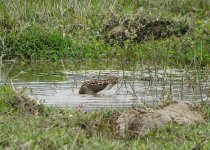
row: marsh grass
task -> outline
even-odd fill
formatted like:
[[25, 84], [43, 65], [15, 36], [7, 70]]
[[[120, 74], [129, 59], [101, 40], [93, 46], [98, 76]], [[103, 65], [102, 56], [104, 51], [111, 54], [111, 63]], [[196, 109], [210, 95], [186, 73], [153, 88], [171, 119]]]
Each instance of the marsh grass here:
[[[54, 110], [46, 116], [35, 116], [14, 114], [12, 115], [5, 115], [0, 117], [1, 122], [0, 127], [1, 131], [0, 136], [1, 148], [6, 148], [43, 149], [71, 148], [78, 149], [130, 149], [134, 148], [149, 149], [176, 149], [174, 148], [183, 149], [191, 149], [195, 147], [199, 147], [203, 149], [208, 149], [209, 145], [209, 124], [193, 125], [187, 128], [179, 125], [171, 124], [167, 125], [161, 130], [156, 130], [152, 131], [145, 137], [134, 139], [120, 139], [117, 137], [113, 136], [113, 131], [110, 131], [112, 124], [111, 118], [114, 116], [112, 111], [108, 117], [106, 115], [110, 110], [84, 114], [84, 112], [80, 112], [73, 110], [66, 111], [60, 110]], [[84, 124], [88, 127], [89, 128], [84, 128]], [[104, 120], [109, 120], [109, 122]]]
[[[163, 0], [159, 1], [154, 0], [150, 1], [141, 0], [137, 2], [132, 0], [124, 1], [119, 0], [111, 1], [70, 1], [66, 0], [58, 1], [54, 0], [48, 1], [24, 1], [20, 0], [14, 1], [15, 0], [7, 1], [3, 0], [0, 12], [1, 19], [0, 24], [1, 36], [0, 49], [6, 54], [5, 59], [16, 59], [41, 60], [46, 59], [50, 60], [71, 59], [88, 59], [111, 58], [123, 58], [130, 61], [142, 61], [152, 63], [154, 60], [156, 64], [160, 63], [164, 60], [164, 65], [172, 65], [179, 66], [183, 64], [189, 65], [195, 63], [201, 66], [207, 65], [210, 61], [209, 50], [209, 35], [210, 25], [208, 21], [208, 9], [210, 5], [208, 0], [195, 1], [187, 0], [177, 2], [173, 0], [167, 1]], [[163, 38], [156, 40], [146, 41], [140, 44], [128, 40], [124, 43], [130, 45], [130, 48], [120, 47], [117, 42], [112, 45], [104, 41], [101, 31], [103, 26], [112, 18], [117, 18], [117, 24], [122, 25], [128, 18], [132, 19], [137, 15], [148, 20], [152, 20], [164, 18], [172, 21], [182, 20], [189, 25], [190, 30], [187, 34], [180, 37], [175, 37]]]
[[[133, 149], [137, 148], [144, 149], [190, 149], [195, 148], [208, 149], [209, 145], [210, 131], [209, 120], [210, 110], [209, 105], [200, 106], [194, 109], [200, 110], [205, 118], [206, 123], [193, 125], [187, 127], [175, 124], [167, 124], [164, 128], [151, 131], [146, 136], [134, 138], [127, 137], [123, 138], [118, 137], [115, 133], [115, 121], [122, 112], [128, 111], [128, 109], [103, 109], [96, 111], [88, 112], [78, 109], [61, 108], [51, 107], [45, 107], [43, 115], [35, 115], [27, 113], [19, 112], [18, 109], [12, 109], [15, 107], [10, 103], [16, 101], [14, 92], [8, 87], [2, 86], [0, 89], [0, 103], [1, 101], [0, 110], [1, 110], [0, 115], [0, 147], [3, 149], [7, 148], [12, 149], [60, 149], [58, 148], [65, 149], [119, 149]], [[1, 105], [6, 104], [8, 105]]]

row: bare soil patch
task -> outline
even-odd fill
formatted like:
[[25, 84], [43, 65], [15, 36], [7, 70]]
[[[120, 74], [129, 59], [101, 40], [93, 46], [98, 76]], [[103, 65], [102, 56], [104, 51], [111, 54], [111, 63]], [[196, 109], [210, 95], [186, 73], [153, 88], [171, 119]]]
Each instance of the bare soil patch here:
[[138, 135], [138, 136], [142, 136], [146, 135], [149, 131], [157, 128], [159, 129], [165, 126], [166, 124], [173, 123], [179, 124], [185, 126], [198, 123], [204, 123], [205, 121], [201, 113], [195, 110], [194, 106], [191, 103], [187, 102], [175, 101], [170, 104], [161, 108], [157, 109], [141, 110], [130, 110], [129, 112], [125, 112], [120, 115], [116, 121], [116, 134], [120, 137], [128, 137], [126, 136], [132, 137]]

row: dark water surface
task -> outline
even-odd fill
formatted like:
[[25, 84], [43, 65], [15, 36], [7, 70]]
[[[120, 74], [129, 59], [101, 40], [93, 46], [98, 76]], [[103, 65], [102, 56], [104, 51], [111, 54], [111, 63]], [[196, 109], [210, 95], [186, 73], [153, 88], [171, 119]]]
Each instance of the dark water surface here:
[[[36, 62], [28, 64], [24, 64], [11, 62], [5, 62], [1, 70], [1, 83], [12, 82], [18, 88], [26, 88], [33, 97], [43, 100], [48, 105], [75, 107], [82, 107], [85, 109], [95, 109], [103, 107], [127, 107], [144, 103], [153, 104], [171, 97], [175, 100], [179, 100], [200, 102], [202, 100], [209, 100], [210, 92], [210, 71], [208, 68], [200, 69], [176, 69], [155, 67], [139, 64], [132, 65], [118, 64], [118, 62], [113, 61], [99, 62], [87, 62], [75, 61], [61, 62], [62, 61], [56, 63], [48, 62]], [[123, 76], [125, 80], [115, 86], [111, 89], [100, 93], [94, 96], [92, 95], [82, 95], [78, 94], [79, 88], [84, 81], [92, 79], [106, 79], [108, 75]]]

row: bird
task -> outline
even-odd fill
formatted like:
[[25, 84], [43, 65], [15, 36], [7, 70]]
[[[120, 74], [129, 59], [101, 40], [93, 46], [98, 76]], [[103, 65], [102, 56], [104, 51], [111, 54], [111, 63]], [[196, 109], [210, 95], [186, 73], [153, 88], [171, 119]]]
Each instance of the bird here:
[[95, 94], [103, 90], [106, 90], [111, 89], [111, 88], [122, 80], [122, 78], [120, 77], [111, 76], [111, 77], [105, 80], [93, 80], [85, 81], [80, 88], [79, 93], [80, 94]]

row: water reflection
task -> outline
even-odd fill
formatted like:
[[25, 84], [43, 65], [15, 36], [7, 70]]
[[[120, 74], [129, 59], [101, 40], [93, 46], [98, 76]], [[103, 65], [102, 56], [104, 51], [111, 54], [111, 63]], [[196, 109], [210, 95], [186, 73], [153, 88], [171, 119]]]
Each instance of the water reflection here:
[[[209, 70], [207, 69], [196, 71], [197, 70], [175, 69], [153, 69], [138, 65], [131, 68], [121, 68], [115, 64], [115, 65], [106, 65], [106, 67], [98, 65], [85, 68], [86, 64], [81, 65], [72, 63], [68, 64], [49, 64], [45, 63], [43, 67], [38, 63], [31, 65], [33, 64], [14, 65], [9, 74], [7, 73], [9, 68], [11, 68], [12, 64], [5, 65], [1, 76], [9, 75], [3, 79], [11, 79], [16, 87], [21, 88], [25, 87], [30, 90], [33, 97], [44, 100], [47, 105], [56, 105], [64, 107], [66, 106], [73, 107], [82, 107], [86, 109], [95, 109], [103, 107], [127, 107], [144, 103], [153, 104], [166, 99], [170, 97], [176, 100], [195, 101], [208, 100], [209, 94], [210, 93]], [[94, 79], [104, 79], [108, 75], [124, 76], [124, 81], [118, 84], [111, 89], [95, 96], [91, 95], [80, 95], [78, 94], [80, 86], [85, 80]], [[6, 81], [2, 79], [2, 83]]]

